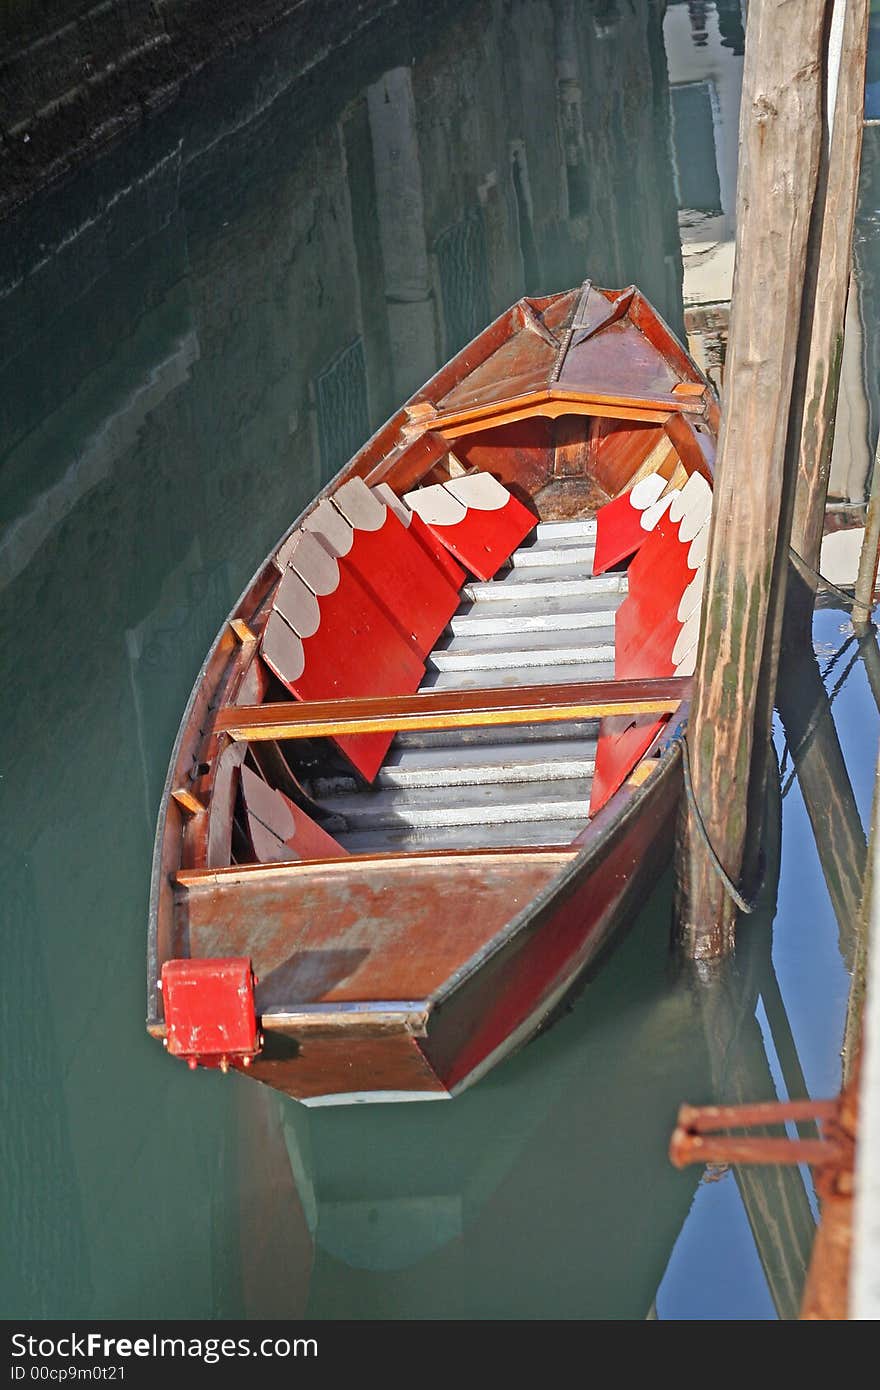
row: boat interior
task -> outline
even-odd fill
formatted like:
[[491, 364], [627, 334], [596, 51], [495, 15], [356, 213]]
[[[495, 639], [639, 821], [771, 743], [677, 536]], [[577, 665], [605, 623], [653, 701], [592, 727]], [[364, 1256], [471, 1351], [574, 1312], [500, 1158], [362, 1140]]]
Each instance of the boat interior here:
[[[306, 788], [326, 814], [325, 826], [348, 852], [532, 844], [569, 845], [587, 822], [599, 720], [397, 733], [371, 786], [347, 769], [299, 766]], [[458, 608], [426, 659], [420, 690], [471, 690], [490, 687], [614, 679], [614, 615], [626, 591], [626, 573], [592, 575], [596, 518], [589, 516], [539, 523], [491, 581], [466, 581]]]
[[[627, 559], [594, 573], [597, 511], [651, 475], [661, 479], [663, 496], [680, 491], [694, 471], [711, 478], [714, 397], [668, 330], [633, 287], [615, 294], [586, 284], [579, 292], [519, 304], [452, 362], [369, 443], [277, 550], [268, 590], [239, 622], [255, 640], [223, 698], [235, 705], [423, 692], [459, 693], [463, 710], [468, 692], [615, 679], [615, 620], [628, 592]], [[589, 820], [599, 723], [586, 720], [407, 730], [388, 738], [249, 741], [224, 756], [245, 772], [223, 778], [219, 745], [211, 750], [208, 786], [215, 832], [209, 836], [206, 864], [263, 862], [343, 854], [572, 844]], [[437, 585], [454, 584], [454, 603], [435, 629], [410, 634], [406, 572], [363, 538], [380, 529], [385, 550], [414, 546], [407, 513], [429, 492], [444, 493], [480, 474], [507, 490], [526, 522], [482, 574], [479, 561], [435, 570]], [[409, 662], [385, 650], [391, 639], [355, 613], [364, 589], [410, 644]], [[494, 528], [498, 498], [470, 509], [467, 524]], [[301, 818], [297, 852], [289, 801], [323, 832], [315, 835]], [[381, 758], [351, 756], [371, 739], [383, 749]], [[404, 521], [393, 530], [382, 524], [392, 510]], [[356, 599], [333, 606], [340, 585]]]
[[[512, 846], [571, 846], [588, 822], [599, 727], [598, 717], [545, 723], [402, 731], [395, 734], [373, 778], [367, 778], [330, 739], [254, 742], [248, 747], [234, 810], [229, 863], [295, 858], [284, 807], [261, 797], [248, 771], [301, 806], [344, 853], [355, 854]], [[489, 580], [465, 575], [454, 612], [426, 654], [417, 692], [461, 692], [615, 679], [615, 619], [628, 590], [627, 561], [595, 575], [596, 509], [612, 496], [617, 477], [601, 470], [607, 493], [595, 476], [570, 468], [573, 450], [583, 457], [602, 422], [583, 416], [564, 416], [555, 423], [551, 477], [535, 496], [508, 480], [534, 517], [531, 529]], [[608, 465], [613, 446], [641, 460], [624, 479], [625, 489], [653, 473], [664, 478], [664, 492], [682, 488], [689, 475], [668, 435], [659, 427], [611, 429], [603, 434]], [[474, 464], [466, 440], [458, 441], [421, 482], [433, 487], [484, 468], [500, 457], [528, 432], [516, 424], [482, 435]], [[277, 670], [251, 671], [248, 687], [260, 686], [261, 703], [289, 700], [289, 691], [278, 677]], [[300, 633], [308, 629], [290, 610], [284, 617]], [[317, 845], [317, 854], [333, 853], [327, 842]]]

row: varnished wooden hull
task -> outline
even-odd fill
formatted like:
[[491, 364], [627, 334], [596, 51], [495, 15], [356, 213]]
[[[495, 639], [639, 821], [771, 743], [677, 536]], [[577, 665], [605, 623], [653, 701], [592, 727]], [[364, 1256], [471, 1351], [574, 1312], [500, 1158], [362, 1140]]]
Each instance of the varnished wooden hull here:
[[475, 958], [433, 999], [413, 1002], [408, 1011], [389, 1016], [388, 1006], [376, 1008], [374, 1021], [365, 1010], [359, 1018], [328, 1017], [324, 1026], [304, 1031], [301, 1020], [291, 1020], [292, 1045], [287, 1049], [277, 1033], [249, 1072], [255, 1078], [309, 1105], [447, 1099], [470, 1085], [534, 1034], [625, 923], [631, 919], [656, 881], [671, 852], [676, 806], [680, 789], [680, 756], [674, 747], [665, 756], [663, 767], [621, 811], [611, 804], [594, 842], [582, 849], [545, 893], [530, 901], [491, 950]]
[[[255, 680], [258, 641], [279, 579], [271, 555], [243, 595], [205, 662], [183, 719], [163, 798], [154, 860], [148, 968], [148, 1030], [158, 1039], [167, 1036], [159, 984], [164, 963], [181, 958], [246, 957], [253, 962], [264, 1046], [247, 1063], [247, 1075], [311, 1105], [446, 1098], [468, 1086], [536, 1031], [637, 907], [669, 854], [680, 782], [679, 755], [669, 730], [686, 716], [683, 704], [655, 740], [649, 756], [571, 842], [513, 850], [480, 848], [402, 853], [353, 854], [343, 859], [269, 865], [227, 861], [234, 794], [227, 769], [239, 766], [230, 739], [256, 737], [253, 708], [263, 697]], [[659, 338], [672, 383], [597, 395], [555, 378], [543, 393], [527, 382], [499, 405], [455, 385], [517, 337], [550, 339], [559, 355], [575, 300], [571, 295], [516, 305], [453, 361], [374, 437], [321, 496], [352, 475], [402, 491], [430, 475], [452, 436], [472, 467], [490, 467], [515, 493], [539, 502], [552, 495], [553, 515], [579, 515], [617, 493], [658, 443], [675, 451], [676, 466], [711, 474], [711, 445], [718, 409], [705, 383], [661, 322], [637, 305], [641, 333]], [[576, 421], [584, 414], [607, 425], [603, 436], [573, 455]], [[238, 708], [252, 721], [236, 726]]]

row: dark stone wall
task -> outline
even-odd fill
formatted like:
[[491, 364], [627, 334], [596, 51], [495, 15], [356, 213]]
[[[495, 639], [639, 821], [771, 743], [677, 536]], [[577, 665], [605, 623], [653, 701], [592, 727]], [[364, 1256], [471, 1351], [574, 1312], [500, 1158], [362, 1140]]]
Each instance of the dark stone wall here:
[[60, 177], [176, 98], [187, 79], [223, 54], [227, 54], [285, 20], [295, 33], [297, 59], [305, 66], [336, 44], [345, 42], [377, 14], [392, 7], [395, 0], [239, 0], [5, 0], [0, 9], [0, 218], [40, 187]]

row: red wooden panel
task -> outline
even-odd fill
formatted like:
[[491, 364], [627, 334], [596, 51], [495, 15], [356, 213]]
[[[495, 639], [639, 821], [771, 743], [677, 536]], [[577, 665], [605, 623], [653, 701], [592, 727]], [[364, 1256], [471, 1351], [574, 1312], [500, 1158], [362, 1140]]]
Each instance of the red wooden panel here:
[[[421, 681], [425, 667], [412, 647], [351, 571], [345, 572], [314, 536], [301, 532], [287, 553], [292, 576], [284, 575], [276, 591], [275, 606], [263, 636], [262, 653], [267, 664], [296, 698], [304, 700], [415, 693]], [[374, 779], [394, 734], [339, 736], [335, 741], [354, 767], [368, 780]]]
[[251, 841], [258, 863], [342, 857], [348, 853], [303, 810], [279, 790], [273, 788], [245, 765], [241, 770], [241, 789]]
[[[677, 610], [683, 594], [695, 573], [688, 563], [689, 546], [679, 541], [677, 524], [670, 521], [667, 513], [640, 549], [629, 567], [629, 591], [616, 616], [616, 651], [615, 674], [620, 680], [629, 673], [632, 662], [638, 660], [638, 643], [649, 640], [654, 630], [670, 616], [677, 625]], [[678, 630], [677, 626], [669, 642], [670, 657]], [[669, 674], [666, 670], [662, 672], [652, 670], [650, 674]]]
[[383, 483], [372, 489], [377, 498], [391, 509], [413, 538], [428, 555], [433, 563], [440, 571], [442, 575], [458, 592], [464, 583], [466, 576], [465, 570], [461, 567], [443, 544], [433, 534], [418, 515], [411, 510], [402, 499], [395, 494], [388, 484]]
[[449, 580], [459, 589], [465, 583], [466, 572], [446, 547], [422, 520], [417, 514], [413, 513], [410, 528], [413, 537], [431, 557], [433, 561], [444, 573]]
[[189, 1066], [218, 1066], [235, 1061], [248, 1063], [258, 1053], [260, 1045], [254, 1006], [254, 982], [250, 959], [245, 956], [209, 959], [174, 959], [166, 961], [162, 968], [161, 980], [168, 1052], [189, 1062]]
[[[672, 651], [681, 627], [677, 614], [680, 597], [693, 574], [687, 565], [688, 546], [679, 543], [677, 526], [668, 523], [668, 513], [648, 538], [630, 568], [630, 593], [617, 612], [615, 623], [615, 678], [624, 679], [638, 675], [667, 676], [675, 673]], [[647, 749], [664, 722], [664, 717], [643, 716], [637, 719], [625, 716], [615, 716], [601, 720], [590, 806], [590, 812], [593, 816], [618, 788]], [[652, 561], [632, 580], [632, 570], [650, 548]]]
[[450, 979], [571, 862], [571, 853], [537, 851], [505, 856], [472, 855], [401, 857], [388, 861], [350, 858], [329, 865], [293, 864], [188, 884], [178, 900], [178, 931], [188, 939], [194, 957], [229, 956], [247, 951], [261, 982], [261, 1002], [279, 1008], [298, 1002], [350, 1002], [374, 1000], [417, 1000], [426, 998]]
[[[699, 612], [694, 603], [682, 606], [682, 598], [697, 573], [704, 545], [692, 543], [697, 535], [705, 539], [712, 494], [701, 475], [694, 474], [645, 538], [628, 569], [629, 591], [615, 618], [615, 678], [620, 680], [644, 677], [665, 677], [693, 668], [693, 647], [699, 628]], [[643, 717], [637, 720], [616, 716], [601, 721], [591, 799], [591, 814], [595, 814], [626, 778], [662, 726], [663, 718]], [[682, 642], [682, 614], [687, 617], [688, 629]]]
[[455, 412], [487, 407], [523, 395], [546, 389], [558, 349], [554, 341], [546, 339], [530, 329], [522, 328], [501, 344], [488, 360], [476, 367], [437, 403], [438, 412], [443, 415]]
[[[351, 569], [357, 578], [385, 610], [423, 658], [431, 651], [459, 604], [458, 588], [418, 543], [391, 508], [373, 494], [360, 479], [352, 479], [341, 487], [330, 500], [349, 530], [348, 550], [337, 558], [342, 570]], [[315, 532], [324, 541], [324, 533], [315, 525]], [[328, 536], [326, 543], [333, 545], [333, 536]]]
[[642, 522], [649, 519], [652, 509], [666, 486], [666, 481], [658, 474], [652, 474], [634, 487], [600, 508], [596, 514], [597, 528], [593, 573], [598, 575], [636, 553], [647, 539], [651, 529]]
[[640, 676], [665, 677], [674, 674], [675, 665], [672, 659], [672, 651], [681, 626], [677, 618], [677, 605], [673, 597], [671, 608], [654, 617], [659, 602], [649, 593], [637, 596], [631, 595], [618, 610], [616, 617], [615, 644], [615, 678], [621, 680]]
[[665, 717], [620, 715], [602, 718], [600, 728], [590, 800], [590, 816], [594, 816], [618, 789], [633, 768], [650, 746], [663, 724]]
[[536, 518], [490, 474], [480, 471], [406, 494], [405, 500], [449, 551], [479, 579], [490, 580], [536, 524]]

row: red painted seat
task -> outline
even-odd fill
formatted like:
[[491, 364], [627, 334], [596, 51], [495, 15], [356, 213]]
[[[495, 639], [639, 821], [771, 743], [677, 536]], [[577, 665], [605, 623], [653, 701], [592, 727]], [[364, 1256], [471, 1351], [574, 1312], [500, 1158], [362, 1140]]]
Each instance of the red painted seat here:
[[430, 532], [478, 579], [489, 581], [536, 524], [536, 517], [521, 503], [489, 472], [475, 472], [406, 493], [403, 500], [421, 519]]
[[[263, 659], [296, 699], [310, 700], [415, 693], [424, 674], [424, 663], [386, 611], [350, 568], [343, 569], [335, 557], [309, 531], [297, 531], [286, 541], [277, 558], [283, 572], [261, 642]], [[393, 735], [381, 733], [336, 737], [335, 742], [356, 769], [370, 781], [378, 771]]]
[[427, 554], [446, 580], [459, 592], [466, 578], [465, 570], [460, 566], [447, 548], [429, 529], [418, 514], [411, 510], [402, 499], [395, 494], [388, 484], [382, 483], [371, 489], [377, 498], [392, 510], [414, 539]]
[[271, 787], [247, 766], [241, 766], [241, 791], [248, 832], [256, 860], [261, 863], [343, 857], [348, 853], [303, 810], [281, 792]]
[[[616, 679], [692, 675], [695, 668], [705, 555], [707, 550], [712, 493], [703, 476], [694, 472], [682, 490], [673, 492], [652, 529], [647, 531], [628, 572], [628, 595], [618, 610], [615, 622], [615, 675]], [[608, 716], [601, 721], [591, 796], [591, 814], [595, 814], [622, 784], [631, 770], [651, 745], [666, 717], [647, 716]]]
[[304, 528], [314, 534], [337, 561], [343, 576], [350, 574], [362, 584], [423, 659], [429, 653], [459, 605], [459, 587], [415, 539], [393, 509], [373, 493], [360, 478], [353, 478], [317, 506], [304, 523]]
[[658, 473], [653, 473], [639, 482], [631, 489], [600, 508], [596, 517], [597, 526], [593, 573], [599, 575], [636, 553], [643, 543], [656, 520], [655, 507], [667, 485], [667, 480]]

